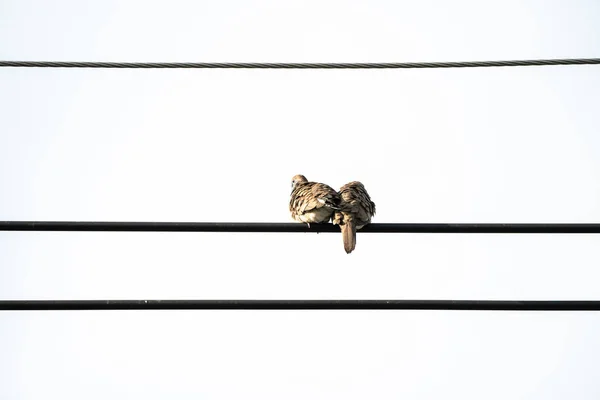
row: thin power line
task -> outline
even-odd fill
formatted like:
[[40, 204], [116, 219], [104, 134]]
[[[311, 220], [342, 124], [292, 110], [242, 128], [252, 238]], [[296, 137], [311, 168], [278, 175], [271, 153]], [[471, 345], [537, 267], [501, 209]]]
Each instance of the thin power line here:
[[[331, 224], [311, 224], [309, 228], [306, 224], [296, 223], [258, 223], [236, 222], [107, 222], [63, 221], [0, 221], [0, 231], [78, 231], [143, 232], [231, 232], [316, 233], [340, 232], [339, 227]], [[483, 234], [487, 233], [558, 234], [600, 234], [600, 224], [596, 223], [480, 223], [373, 223], [362, 228], [359, 232], [370, 233], [470, 233]]]
[[2, 300], [0, 304], [0, 310], [156, 310], [180, 310], [185, 309], [208, 310], [469, 310], [492, 311], [600, 311], [600, 301], [544, 301], [494, 300]]
[[199, 69], [398, 69], [453, 68], [486, 67], [550, 66], [565, 65], [583, 65], [600, 64], [600, 58], [584, 58], [582, 59], [548, 59], [526, 60], [490, 61], [428, 62], [380, 63], [283, 63], [205, 62], [196, 63], [192, 62], [103, 62], [53, 61], [0, 61], [0, 67], [58, 68], [123, 68], [164, 69], [194, 68]]

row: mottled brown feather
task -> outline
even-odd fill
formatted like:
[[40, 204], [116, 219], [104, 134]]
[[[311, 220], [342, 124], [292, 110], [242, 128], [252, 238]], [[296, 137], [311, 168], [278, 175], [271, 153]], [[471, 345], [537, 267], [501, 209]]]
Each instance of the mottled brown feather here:
[[292, 191], [289, 204], [289, 210], [293, 219], [299, 222], [312, 223], [320, 223], [329, 221], [335, 209], [339, 209], [340, 198], [335, 190], [326, 184], [315, 182], [309, 182], [303, 175], [295, 175], [292, 181]]
[[356, 243], [356, 230], [360, 229], [371, 222], [371, 218], [375, 215], [376, 208], [363, 184], [357, 181], [353, 181], [341, 187], [338, 193], [341, 200], [340, 206], [341, 210], [335, 212], [333, 219], [333, 224], [340, 225], [341, 228], [345, 251], [349, 253], [355, 249]]

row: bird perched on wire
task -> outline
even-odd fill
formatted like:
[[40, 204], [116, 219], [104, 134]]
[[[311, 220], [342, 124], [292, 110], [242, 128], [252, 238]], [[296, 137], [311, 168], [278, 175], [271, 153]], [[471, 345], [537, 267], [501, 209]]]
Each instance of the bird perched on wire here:
[[333, 218], [333, 224], [340, 226], [342, 234], [345, 252], [349, 254], [355, 249], [356, 243], [356, 230], [360, 229], [371, 222], [371, 218], [375, 215], [375, 203], [371, 199], [363, 184], [357, 181], [352, 181], [341, 187], [338, 193], [341, 199], [340, 210], [336, 211]]
[[340, 210], [340, 198], [337, 192], [331, 187], [325, 184], [316, 182], [309, 182], [304, 175], [295, 175], [292, 179], [292, 190], [289, 204], [289, 208], [292, 218], [299, 222], [307, 223], [310, 229], [310, 223], [319, 223], [328, 222], [332, 216], [335, 210]]

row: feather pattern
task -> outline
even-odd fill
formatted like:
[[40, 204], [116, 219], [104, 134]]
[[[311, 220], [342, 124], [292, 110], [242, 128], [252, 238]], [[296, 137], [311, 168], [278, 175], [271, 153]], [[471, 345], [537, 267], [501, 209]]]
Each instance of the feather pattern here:
[[370, 220], [375, 214], [376, 209], [375, 204], [371, 199], [363, 184], [357, 181], [352, 181], [341, 187], [338, 193], [341, 201], [340, 206], [340, 210], [336, 210], [333, 217], [333, 224], [339, 225], [342, 232], [342, 236], [344, 244], [344, 248], [347, 253], [351, 253], [355, 249], [356, 243], [356, 230], [360, 229], [372, 221]]
[[299, 222], [309, 223], [317, 223], [328, 222], [332, 216], [335, 210], [340, 210], [340, 198], [337, 192], [332, 188], [326, 184], [315, 182], [310, 182], [302, 175], [295, 175], [292, 180], [292, 191], [289, 204], [289, 210], [293, 219]]

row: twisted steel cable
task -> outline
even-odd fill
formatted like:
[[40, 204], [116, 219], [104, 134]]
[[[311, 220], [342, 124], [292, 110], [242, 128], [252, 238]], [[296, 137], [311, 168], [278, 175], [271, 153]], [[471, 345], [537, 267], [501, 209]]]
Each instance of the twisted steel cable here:
[[0, 61], [0, 67], [58, 68], [127, 68], [160, 69], [194, 68], [199, 69], [407, 69], [430, 68], [454, 68], [538, 66], [577, 65], [589, 65], [600, 64], [600, 58], [586, 58], [584, 59], [549, 59], [527, 60], [492, 61], [434, 62], [382, 63], [237, 63], [233, 62], [221, 63], [208, 62], [202, 63], [180, 62], [85, 62], [59, 61]]

